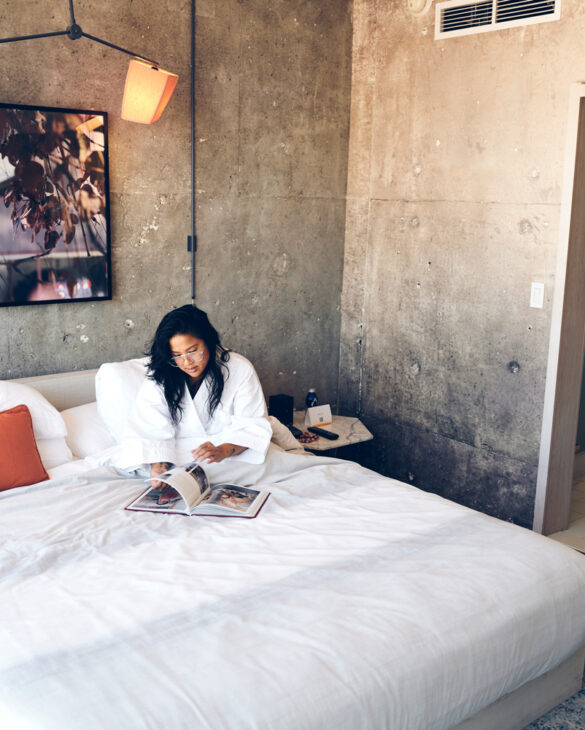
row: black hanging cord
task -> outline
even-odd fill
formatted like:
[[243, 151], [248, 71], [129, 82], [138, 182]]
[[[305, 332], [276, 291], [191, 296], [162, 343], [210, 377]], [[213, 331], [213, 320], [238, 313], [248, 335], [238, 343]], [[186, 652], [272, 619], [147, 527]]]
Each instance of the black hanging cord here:
[[196, 192], [195, 185], [195, 39], [196, 33], [195, 18], [196, 14], [195, 7], [195, 0], [192, 0], [191, 5], [191, 78], [190, 95], [191, 117], [191, 232], [189, 249], [191, 253], [191, 296], [192, 304], [195, 305], [195, 256], [197, 244], [195, 217]]
[[68, 34], [71, 39], [76, 39], [80, 37], [83, 33], [81, 27], [77, 24], [75, 20], [74, 11], [73, 0], [69, 0], [70, 16], [70, 25], [68, 29]]

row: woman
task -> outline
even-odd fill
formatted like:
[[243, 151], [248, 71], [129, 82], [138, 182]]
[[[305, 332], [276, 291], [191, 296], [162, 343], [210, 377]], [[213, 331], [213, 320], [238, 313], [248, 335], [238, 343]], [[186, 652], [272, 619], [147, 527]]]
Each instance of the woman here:
[[[174, 464], [185, 463], [193, 459], [203, 463], [218, 463], [232, 457], [256, 464], [263, 462], [272, 435], [260, 382], [251, 363], [243, 357], [224, 348], [215, 329], [204, 312], [193, 305], [186, 305], [168, 313], [159, 324], [150, 348], [149, 375], [140, 389], [134, 410], [129, 420], [128, 437], [140, 441], [144, 464], [150, 464], [150, 479], [154, 479]], [[161, 486], [160, 482], [153, 481], [153, 487]]]

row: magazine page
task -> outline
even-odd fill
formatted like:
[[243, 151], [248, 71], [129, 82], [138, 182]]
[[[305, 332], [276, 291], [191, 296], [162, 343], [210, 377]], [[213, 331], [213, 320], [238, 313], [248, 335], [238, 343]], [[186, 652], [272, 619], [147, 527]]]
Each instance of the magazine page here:
[[[158, 481], [164, 482], [178, 492], [183, 499], [190, 512], [201, 500], [202, 496], [209, 487], [209, 484], [205, 472], [197, 462], [194, 461], [171, 469], [157, 477]], [[164, 489], [158, 491], [167, 492]]]
[[264, 499], [258, 500], [259, 495], [267, 495], [257, 490], [237, 485], [231, 485], [225, 484], [212, 487], [210, 491], [194, 511], [195, 513], [204, 514], [216, 513], [221, 514], [230, 514], [242, 516], [255, 513], [260, 506]]
[[[176, 512], [186, 514], [190, 514], [193, 508], [199, 503], [209, 487], [208, 481], [204, 471], [195, 461], [178, 467], [174, 467], [158, 476], [155, 481], [163, 482], [163, 488], [150, 488], [128, 507], [129, 509], [168, 512]], [[150, 479], [146, 480], [151, 483]]]
[[126, 509], [140, 511], [165, 512], [176, 512], [174, 513], [189, 515], [189, 510], [180, 494], [171, 486], [165, 485], [164, 489], [150, 489], [145, 492], [137, 499], [127, 506]]

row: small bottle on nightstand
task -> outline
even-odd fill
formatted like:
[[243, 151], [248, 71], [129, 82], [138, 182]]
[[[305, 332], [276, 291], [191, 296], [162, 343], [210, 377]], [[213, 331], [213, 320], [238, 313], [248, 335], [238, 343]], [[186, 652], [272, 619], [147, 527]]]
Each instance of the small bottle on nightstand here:
[[307, 393], [305, 400], [306, 409], [307, 408], [313, 407], [318, 405], [318, 397], [316, 392], [314, 388], [310, 388]]

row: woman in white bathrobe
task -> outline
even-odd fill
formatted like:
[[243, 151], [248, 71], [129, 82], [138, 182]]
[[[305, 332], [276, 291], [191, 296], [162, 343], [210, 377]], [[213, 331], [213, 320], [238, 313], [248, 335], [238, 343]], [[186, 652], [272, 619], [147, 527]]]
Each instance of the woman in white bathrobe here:
[[[127, 437], [140, 445], [143, 463], [150, 464], [150, 475], [152, 479], [167, 470], [171, 464], [180, 464], [194, 459], [202, 463], [218, 463], [236, 457], [243, 461], [258, 464], [263, 462], [272, 434], [261, 385], [252, 364], [245, 358], [224, 348], [215, 329], [204, 312], [193, 305], [186, 305], [168, 313], [159, 324], [150, 349], [149, 374], [141, 388], [127, 426]], [[153, 481], [153, 486], [161, 486], [160, 482]]]

